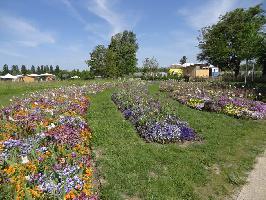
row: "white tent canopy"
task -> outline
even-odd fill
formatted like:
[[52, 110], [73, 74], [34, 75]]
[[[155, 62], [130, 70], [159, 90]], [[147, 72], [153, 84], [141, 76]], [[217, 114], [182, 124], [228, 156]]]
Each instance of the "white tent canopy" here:
[[1, 79], [16, 79], [19, 77], [15, 76], [14, 76], [8, 73], [9, 74], [3, 75], [5, 76], [0, 76]]
[[55, 76], [55, 75], [47, 73], [43, 74], [39, 75], [41, 76]]
[[30, 74], [26, 76], [33, 77], [39, 77], [41, 75], [35, 74]]

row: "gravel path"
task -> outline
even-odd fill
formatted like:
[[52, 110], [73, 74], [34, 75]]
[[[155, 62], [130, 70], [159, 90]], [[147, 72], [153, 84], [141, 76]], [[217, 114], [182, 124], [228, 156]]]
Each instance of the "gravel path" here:
[[244, 186], [237, 197], [236, 200], [266, 200], [266, 150], [263, 155], [257, 158], [257, 161], [254, 168], [249, 175], [247, 181], [248, 181], [246, 185], [244, 185]]

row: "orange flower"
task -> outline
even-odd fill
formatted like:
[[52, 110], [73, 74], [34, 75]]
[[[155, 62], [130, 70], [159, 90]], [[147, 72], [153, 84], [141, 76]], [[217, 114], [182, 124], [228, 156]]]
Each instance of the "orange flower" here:
[[7, 166], [9, 167], [3, 170], [9, 175], [11, 175], [15, 173], [15, 168], [11, 166]]
[[70, 191], [70, 192], [66, 194], [65, 199], [74, 199], [75, 197], [75, 195], [73, 191]]
[[86, 176], [91, 176], [92, 175], [92, 171], [91, 168], [87, 168], [86, 171]]
[[32, 196], [35, 198], [35, 197], [38, 198], [41, 196], [39, 189], [36, 187], [33, 189], [31, 189], [29, 190]]

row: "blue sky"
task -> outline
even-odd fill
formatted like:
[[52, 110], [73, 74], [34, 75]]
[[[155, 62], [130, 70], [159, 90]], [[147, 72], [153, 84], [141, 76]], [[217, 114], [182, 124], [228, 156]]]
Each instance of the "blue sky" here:
[[66, 69], [83, 69], [87, 68], [84, 60], [88, 59], [90, 51], [98, 44], [108, 44], [112, 35], [125, 29], [132, 30], [137, 34], [139, 49], [137, 54], [139, 65], [140, 67], [144, 58], [153, 56], [159, 61], [160, 66], [164, 67], [177, 62], [184, 55], [188, 56], [188, 62], [196, 62], [196, 56], [199, 51], [197, 47], [197, 38], [200, 28], [217, 22], [219, 16], [238, 7], [242, 7], [246, 8], [263, 2], [263, 0], [149, 0], [0, 0], [0, 66], [6, 64], [11, 65], [16, 64], [20, 66], [25, 63], [27, 66], [36, 65], [57, 64]]

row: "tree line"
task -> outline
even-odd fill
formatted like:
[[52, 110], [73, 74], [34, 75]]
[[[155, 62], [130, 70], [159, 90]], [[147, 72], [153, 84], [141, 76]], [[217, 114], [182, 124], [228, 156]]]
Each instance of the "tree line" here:
[[56, 65], [54, 69], [53, 65], [47, 66], [49, 65], [43, 65], [35, 67], [33, 64], [31, 67], [27, 68], [26, 65], [22, 65], [19, 69], [18, 65], [12, 65], [10, 69], [9, 68], [9, 67], [6, 63], [3, 67], [2, 71], [0, 71], [0, 75], [5, 75], [8, 73], [12, 74], [13, 75], [18, 75], [35, 74], [39, 74], [50, 73], [56, 75], [57, 78], [61, 80], [71, 79], [71, 77], [78, 76], [79, 78], [84, 80], [93, 79], [94, 77], [91, 72], [87, 70], [83, 70], [81, 71], [78, 69], [70, 70], [66, 70], [60, 69], [60, 65]]
[[88, 65], [92, 74], [96, 76], [107, 77], [119, 77], [132, 74], [132, 73], [136, 72], [137, 68], [137, 60], [136, 55], [138, 48], [137, 40], [136, 38], [136, 34], [131, 31], [125, 31], [118, 33], [111, 37], [110, 43], [107, 48], [103, 45], [97, 45], [90, 54], [90, 58], [86, 62]]
[[43, 65], [35, 67], [33, 64], [30, 68], [25, 67], [27, 66], [26, 65], [22, 65], [19, 69], [18, 65], [12, 65], [10, 69], [9, 68], [9, 67], [6, 63], [3, 67], [2, 71], [0, 71], [1, 75], [5, 75], [5, 74], [9, 73], [13, 75], [17, 75], [22, 74], [22, 75], [31, 74], [38, 74], [49, 73], [57, 75], [61, 72], [59, 65], [56, 65], [55, 68], [51, 65], [50, 66], [46, 65]]

